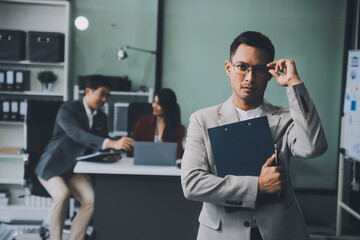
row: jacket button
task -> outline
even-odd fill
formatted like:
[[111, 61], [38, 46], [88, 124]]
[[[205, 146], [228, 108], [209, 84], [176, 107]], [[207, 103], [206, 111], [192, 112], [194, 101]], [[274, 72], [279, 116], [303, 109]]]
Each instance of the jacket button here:
[[247, 221], [245, 221], [244, 224], [245, 227], [250, 227], [250, 223]]

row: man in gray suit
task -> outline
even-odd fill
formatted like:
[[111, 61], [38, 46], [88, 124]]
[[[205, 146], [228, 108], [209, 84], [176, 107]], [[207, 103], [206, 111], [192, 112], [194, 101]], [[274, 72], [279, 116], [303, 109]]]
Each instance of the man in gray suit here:
[[50, 240], [62, 240], [62, 232], [71, 194], [80, 202], [81, 207], [73, 220], [69, 240], [80, 240], [84, 239], [85, 233], [93, 212], [94, 198], [94, 193], [92, 185], [88, 176], [84, 174], [77, 174], [73, 173], [73, 169], [76, 163], [76, 157], [97, 150], [108, 148], [131, 150], [134, 141], [130, 138], [124, 137], [119, 140], [110, 140], [108, 136], [107, 117], [100, 109], [107, 101], [110, 94], [110, 84], [107, 79], [99, 75], [93, 75], [85, 82], [85, 96], [80, 100], [64, 103], [59, 110], [52, 138], [41, 157], [35, 171], [38, 176], [39, 180], [51, 196], [53, 200], [50, 217]]
[[[230, 79], [233, 94], [226, 102], [212, 107], [200, 110], [191, 115], [187, 135], [185, 151], [183, 156], [181, 174], [183, 191], [186, 198], [203, 202], [203, 207], [199, 217], [200, 226], [198, 233], [198, 240], [216, 240], [220, 239], [233, 240], [263, 239], [268, 240], [299, 240], [310, 239], [288, 175], [289, 169], [289, 160], [291, 156], [306, 158], [317, 157], [327, 150], [327, 143], [318, 114], [304, 84], [299, 77], [293, 60], [283, 59], [273, 62], [275, 52], [274, 47], [269, 39], [261, 33], [248, 31], [241, 34], [232, 42], [230, 49], [230, 60], [225, 62], [225, 69]], [[213, 127], [253, 118], [267, 115], [275, 147], [278, 151], [278, 166], [273, 166], [275, 155], [270, 156], [262, 168], [259, 176], [240, 176], [228, 175], [223, 178], [218, 177], [207, 130]], [[289, 109], [273, 105], [264, 98], [264, 93], [268, 82], [273, 76], [279, 85], [286, 88], [289, 105]], [[275, 201], [266, 201], [271, 195], [276, 198], [278, 193], [280, 197]], [[236, 208], [236, 211], [225, 211], [226, 207]]]

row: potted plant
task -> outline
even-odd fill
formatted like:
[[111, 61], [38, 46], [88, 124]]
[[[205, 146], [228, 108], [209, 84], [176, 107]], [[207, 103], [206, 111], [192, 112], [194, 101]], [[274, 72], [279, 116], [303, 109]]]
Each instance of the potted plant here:
[[57, 75], [55, 75], [52, 71], [48, 71], [46, 70], [44, 71], [38, 72], [37, 76], [38, 80], [42, 83], [42, 90], [46, 92], [51, 91], [52, 89], [52, 85], [57, 79]]

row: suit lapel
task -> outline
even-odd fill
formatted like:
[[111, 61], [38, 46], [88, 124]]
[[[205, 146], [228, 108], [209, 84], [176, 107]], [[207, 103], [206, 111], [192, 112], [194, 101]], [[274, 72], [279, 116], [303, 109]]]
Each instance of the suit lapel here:
[[275, 106], [270, 103], [265, 99], [263, 99], [263, 102], [261, 106], [260, 116], [267, 116], [272, 136], [275, 144], [277, 142], [277, 138], [275, 135], [277, 131], [281, 117], [276, 115], [276, 114], [278, 110]]
[[223, 125], [232, 123], [237, 122], [241, 121], [240, 120], [236, 110], [233, 104], [233, 97], [231, 96], [222, 106], [219, 111], [219, 116], [218, 123], [220, 126]]
[[89, 122], [89, 120], [88, 120], [84, 105], [83, 106], [83, 102], [81, 98], [78, 102], [78, 110], [79, 108], [78, 114], [81, 121], [80, 123], [84, 128], [86, 131], [90, 131]]
[[[270, 103], [265, 99], [264, 99], [262, 104], [261, 107], [260, 116], [267, 116], [272, 136], [273, 136], [274, 142], [275, 144], [277, 140], [277, 137], [275, 136], [281, 117], [276, 115], [276, 114], [278, 110], [275, 106]], [[219, 126], [232, 123], [240, 121], [238, 114], [233, 104], [233, 97], [231, 96], [222, 106], [219, 111], [219, 117], [218, 122]]]

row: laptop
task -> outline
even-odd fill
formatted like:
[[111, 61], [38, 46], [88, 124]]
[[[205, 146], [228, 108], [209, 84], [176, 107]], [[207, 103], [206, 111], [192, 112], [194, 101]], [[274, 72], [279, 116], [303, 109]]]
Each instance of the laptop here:
[[177, 143], [163, 142], [134, 142], [134, 165], [146, 165], [167, 166], [176, 166]]

